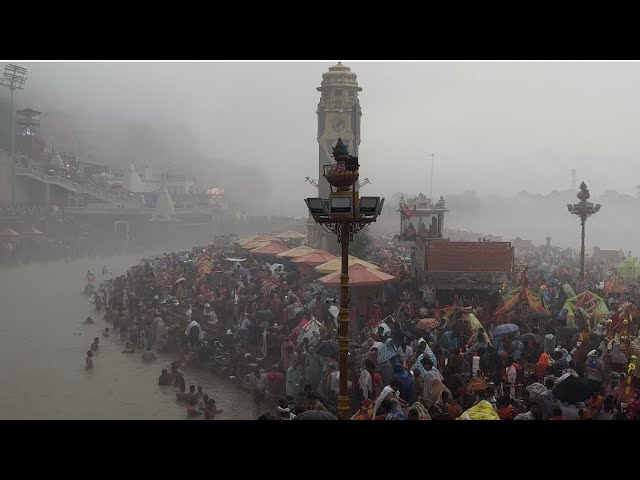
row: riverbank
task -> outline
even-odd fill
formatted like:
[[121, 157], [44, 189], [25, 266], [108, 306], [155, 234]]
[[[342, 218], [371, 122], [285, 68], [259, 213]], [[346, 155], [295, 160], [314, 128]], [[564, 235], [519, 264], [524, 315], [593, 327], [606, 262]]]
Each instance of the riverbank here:
[[[0, 419], [186, 419], [185, 406], [175, 402], [175, 388], [157, 386], [160, 373], [173, 359], [161, 354], [159, 360], [144, 363], [139, 354], [131, 355], [122, 354], [122, 344], [102, 339], [100, 332], [104, 327], [101, 315], [94, 325], [81, 325], [88, 315], [94, 316], [93, 307], [81, 293], [86, 270], [98, 271], [104, 264], [115, 274], [124, 273], [131, 265], [140, 262], [140, 253], [113, 257], [28, 265], [0, 271], [0, 303], [4, 307], [0, 322], [0, 380], [3, 385], [3, 394], [0, 399]], [[263, 411], [256, 409], [251, 397], [228, 382], [206, 372], [188, 371], [188, 381], [201, 385], [216, 401], [224, 419], [254, 419]], [[95, 336], [101, 337], [101, 348], [94, 361], [94, 372], [84, 371], [84, 357]]]

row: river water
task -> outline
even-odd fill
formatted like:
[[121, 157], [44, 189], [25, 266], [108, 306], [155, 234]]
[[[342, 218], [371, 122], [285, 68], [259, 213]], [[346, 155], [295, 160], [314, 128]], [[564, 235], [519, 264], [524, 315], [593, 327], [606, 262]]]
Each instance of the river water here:
[[[186, 406], [176, 403], [174, 387], [160, 387], [157, 382], [162, 368], [168, 368], [173, 358], [163, 356], [152, 362], [143, 362], [140, 353], [122, 354], [124, 344], [112, 337], [104, 338], [99, 334], [108, 323], [95, 314], [88, 298], [80, 293], [84, 287], [84, 276], [89, 268], [96, 274], [105, 265], [117, 276], [143, 258], [138, 254], [101, 259], [82, 259], [67, 263], [36, 264], [0, 270], [0, 383], [2, 390], [0, 397], [0, 419], [186, 419]], [[255, 419], [260, 414], [250, 395], [228, 382], [207, 372], [185, 371], [186, 384], [201, 385], [222, 411], [217, 419]], [[85, 358], [94, 337], [100, 337], [100, 351], [94, 355], [94, 371], [85, 371]], [[97, 322], [93, 325], [81, 325], [89, 314]], [[97, 274], [98, 282], [104, 278]]]

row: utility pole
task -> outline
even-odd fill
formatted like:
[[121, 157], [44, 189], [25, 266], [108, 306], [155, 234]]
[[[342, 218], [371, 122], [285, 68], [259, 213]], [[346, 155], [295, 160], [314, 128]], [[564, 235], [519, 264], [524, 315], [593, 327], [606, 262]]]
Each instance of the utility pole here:
[[5, 67], [4, 75], [0, 85], [8, 87], [10, 91], [10, 100], [11, 136], [11, 200], [12, 208], [15, 208], [15, 143], [14, 92], [16, 89], [23, 90], [27, 74], [27, 69], [13, 64], [7, 64]]
[[431, 157], [431, 170], [430, 189], [430, 196], [431, 202], [433, 205], [433, 176], [434, 160], [435, 154], [431, 153], [433, 154], [428, 155]]

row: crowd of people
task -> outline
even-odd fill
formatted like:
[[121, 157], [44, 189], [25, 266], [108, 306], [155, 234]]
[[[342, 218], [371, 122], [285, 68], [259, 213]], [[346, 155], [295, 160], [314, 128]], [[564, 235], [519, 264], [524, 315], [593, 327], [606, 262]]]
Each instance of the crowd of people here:
[[[571, 317], [562, 308], [572, 288], [581, 293], [575, 262], [565, 258], [561, 268], [551, 272], [539, 269], [518, 279], [520, 288], [528, 288], [546, 309], [534, 314], [521, 304], [498, 317], [494, 314], [504, 305], [508, 290], [506, 285], [502, 297], [456, 296], [452, 305], [427, 304], [405, 268], [399, 268], [397, 281], [372, 294], [384, 315], [366, 320], [351, 330], [348, 389], [350, 405], [349, 417], [355, 420], [448, 420], [471, 419], [519, 420], [628, 420], [640, 417], [639, 380], [635, 370], [635, 357], [640, 349], [635, 318], [637, 299], [635, 291], [601, 293], [609, 313], [581, 305]], [[126, 273], [99, 286], [93, 294], [97, 310], [104, 306], [111, 329], [135, 349], [177, 353], [183, 358], [160, 376], [160, 382], [177, 386], [178, 397], [188, 402], [193, 414], [206, 411], [210, 399], [186, 391], [180, 368], [207, 368], [253, 393], [254, 399], [270, 411], [260, 419], [302, 419], [313, 413], [336, 419], [340, 383], [337, 340], [337, 293], [320, 285], [287, 261], [280, 266], [260, 257], [242, 254], [237, 245], [233, 249], [211, 246], [146, 259]]]

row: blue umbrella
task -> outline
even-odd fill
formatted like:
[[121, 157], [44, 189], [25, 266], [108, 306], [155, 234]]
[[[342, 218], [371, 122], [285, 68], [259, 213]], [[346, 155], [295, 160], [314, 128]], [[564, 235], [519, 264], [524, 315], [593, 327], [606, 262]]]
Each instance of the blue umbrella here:
[[506, 324], [500, 325], [494, 328], [493, 333], [494, 336], [506, 334], [511, 333], [518, 331], [519, 331], [519, 327], [517, 325], [509, 323], [510, 324]]

